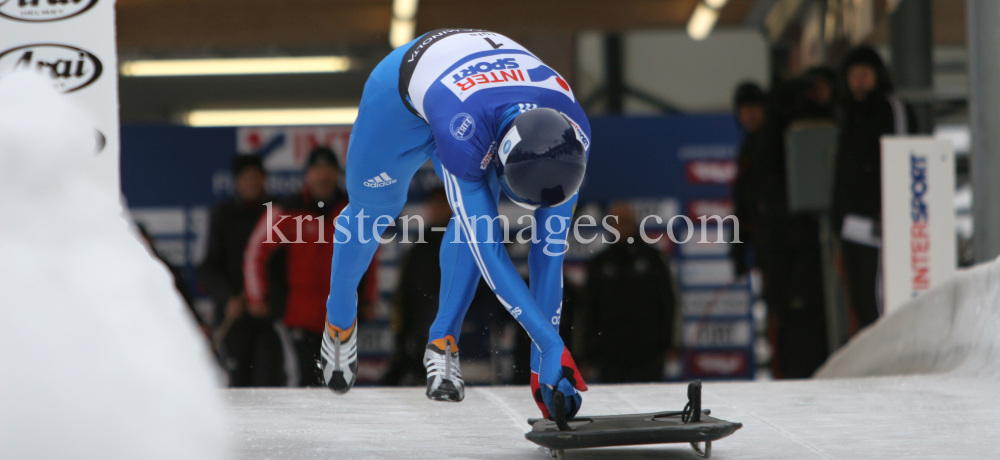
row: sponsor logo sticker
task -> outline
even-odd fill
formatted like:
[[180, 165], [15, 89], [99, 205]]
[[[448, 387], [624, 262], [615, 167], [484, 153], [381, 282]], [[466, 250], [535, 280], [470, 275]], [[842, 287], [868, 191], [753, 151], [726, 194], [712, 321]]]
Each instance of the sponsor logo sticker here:
[[99, 0], [0, 0], [0, 16], [11, 19], [32, 22], [45, 22], [66, 19], [80, 14], [92, 8]]
[[589, 150], [590, 142], [588, 138], [577, 123], [570, 118], [566, 113], [560, 112], [574, 128], [576, 136], [583, 146], [585, 150]]
[[545, 88], [560, 92], [575, 101], [567, 83], [553, 70], [534, 57], [524, 54], [503, 54], [472, 59], [462, 63], [455, 70], [444, 75], [439, 81], [455, 94], [463, 102], [473, 94], [484, 88], [519, 86], [531, 86]]
[[19, 47], [0, 52], [0, 78], [14, 71], [27, 70], [32, 70], [50, 78], [55, 88], [65, 93], [76, 91], [84, 88], [95, 82], [102, 74], [103, 67], [99, 59], [93, 54], [85, 50], [67, 45], [55, 44], [34, 44]]
[[501, 163], [505, 165], [508, 157], [510, 153], [513, 149], [521, 140], [516, 126], [514, 125], [501, 142], [501, 144], [498, 157]]
[[493, 151], [491, 148], [484, 157], [480, 165], [480, 169], [483, 170], [487, 169], [488, 166], [493, 157]]
[[471, 115], [467, 113], [459, 113], [452, 118], [450, 125], [450, 131], [453, 137], [463, 141], [471, 138], [475, 130], [475, 122]]

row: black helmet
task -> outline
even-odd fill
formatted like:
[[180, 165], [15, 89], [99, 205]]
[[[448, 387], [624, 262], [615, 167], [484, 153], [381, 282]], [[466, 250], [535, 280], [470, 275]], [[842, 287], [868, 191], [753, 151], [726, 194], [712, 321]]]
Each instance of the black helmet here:
[[568, 201], [578, 190], [582, 182], [586, 168], [586, 152], [583, 135], [577, 124], [560, 112], [549, 108], [539, 108], [524, 112], [515, 118], [497, 146], [497, 172], [502, 188], [509, 198], [519, 205], [532, 209], [540, 207], [555, 207]]

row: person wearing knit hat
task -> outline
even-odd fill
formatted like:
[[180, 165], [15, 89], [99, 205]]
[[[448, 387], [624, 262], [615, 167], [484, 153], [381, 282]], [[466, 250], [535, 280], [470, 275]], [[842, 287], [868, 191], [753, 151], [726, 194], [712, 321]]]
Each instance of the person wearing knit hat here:
[[[763, 123], [763, 112], [766, 101], [766, 97], [764, 91], [756, 83], [747, 81], [740, 84], [734, 92], [734, 101], [733, 105], [739, 122], [744, 129], [748, 132], [755, 132]], [[744, 113], [749, 110], [759, 109], [759, 115], [754, 114], [759, 120], [749, 121]]]
[[[888, 70], [878, 53], [870, 46], [862, 46], [852, 50], [844, 59], [840, 76], [847, 90], [845, 96], [837, 150], [833, 200], [834, 231], [839, 233], [843, 241], [841, 255], [850, 301], [860, 328], [872, 323], [880, 316], [878, 280], [881, 276], [879, 254], [881, 231], [879, 227], [881, 212], [881, 153], [880, 138], [885, 135], [904, 135], [918, 131], [911, 109], [891, 94], [893, 87]], [[857, 229], [872, 229], [863, 232]]]
[[[329, 292], [330, 264], [334, 252], [335, 219], [347, 203], [347, 194], [342, 190], [340, 160], [330, 148], [319, 146], [309, 153], [304, 164], [302, 191], [277, 203], [266, 203], [268, 209], [257, 223], [246, 246], [243, 269], [247, 312], [252, 316], [276, 320], [283, 349], [286, 386], [316, 386], [324, 384], [317, 368], [326, 315], [326, 298]], [[361, 305], [371, 304], [364, 294], [360, 300]], [[284, 257], [272, 257], [280, 247]]]
[[311, 151], [306, 161], [305, 168], [307, 170], [315, 165], [329, 165], [336, 169], [338, 172], [341, 171], [340, 163], [335, 153], [330, 149], [326, 147], [320, 146]]
[[257, 155], [237, 154], [234, 157], [231, 163], [231, 170], [234, 178], [249, 168], [254, 169], [262, 173], [266, 173], [261, 157]]
[[852, 50], [845, 58], [841, 66], [843, 75], [845, 79], [850, 98], [859, 103], [869, 99], [885, 98], [894, 90], [888, 70], [879, 54], [871, 46], [861, 46]]

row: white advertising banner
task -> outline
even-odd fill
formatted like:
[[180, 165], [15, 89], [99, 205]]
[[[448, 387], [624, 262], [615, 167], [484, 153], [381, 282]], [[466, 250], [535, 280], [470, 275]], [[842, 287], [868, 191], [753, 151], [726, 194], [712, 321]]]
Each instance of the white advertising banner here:
[[955, 271], [957, 262], [954, 199], [955, 180], [954, 151], [951, 143], [926, 137], [887, 137], [882, 137], [882, 254], [884, 314], [888, 314], [908, 300], [950, 278]]
[[114, 0], [0, 0], [0, 79], [14, 71], [32, 71], [50, 80], [53, 86], [87, 113], [102, 147], [95, 157], [105, 175], [104, 181], [116, 191], [120, 190], [119, 147], [119, 113], [117, 83], [117, 65]]

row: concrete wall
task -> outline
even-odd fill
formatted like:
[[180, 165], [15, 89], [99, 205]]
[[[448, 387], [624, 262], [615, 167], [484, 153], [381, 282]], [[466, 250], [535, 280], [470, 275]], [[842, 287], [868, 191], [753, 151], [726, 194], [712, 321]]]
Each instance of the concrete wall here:
[[[695, 112], [710, 112], [730, 110], [733, 88], [743, 80], [753, 80], [763, 85], [769, 81], [769, 63], [767, 43], [758, 31], [751, 29], [723, 29], [714, 31], [703, 41], [694, 41], [682, 30], [636, 31], [623, 33], [624, 78], [626, 85], [651, 95], [684, 111]], [[599, 33], [584, 33], [577, 40], [576, 90], [579, 97], [585, 100], [604, 80], [603, 55], [603, 36]], [[655, 112], [655, 108], [632, 97], [626, 97], [624, 112], [638, 114]]]

